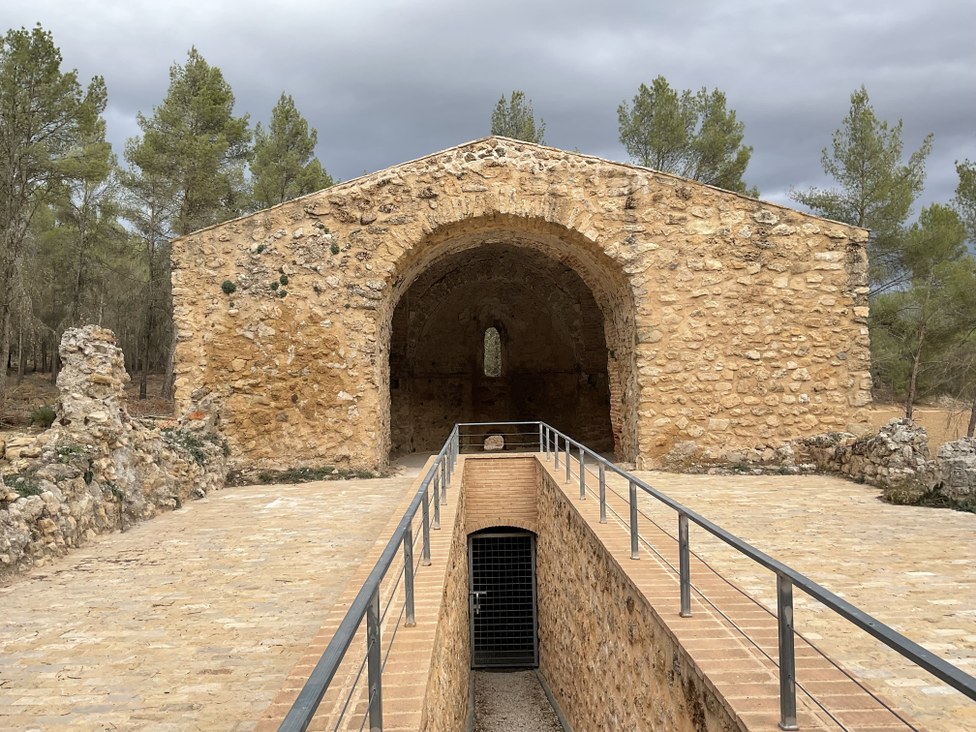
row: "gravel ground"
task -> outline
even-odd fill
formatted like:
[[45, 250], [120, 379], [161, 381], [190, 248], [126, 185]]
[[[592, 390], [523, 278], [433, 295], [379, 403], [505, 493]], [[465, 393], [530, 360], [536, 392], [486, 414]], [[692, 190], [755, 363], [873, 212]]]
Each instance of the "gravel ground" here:
[[546, 696], [534, 671], [502, 672], [481, 672], [474, 672], [474, 695], [475, 699], [474, 732], [564, 732], [562, 727]]

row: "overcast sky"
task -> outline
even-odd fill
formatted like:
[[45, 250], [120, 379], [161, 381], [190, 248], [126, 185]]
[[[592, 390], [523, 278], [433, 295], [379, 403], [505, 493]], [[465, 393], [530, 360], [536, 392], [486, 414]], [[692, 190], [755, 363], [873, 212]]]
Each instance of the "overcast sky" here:
[[746, 142], [755, 148], [745, 179], [770, 200], [788, 204], [788, 189], [830, 184], [821, 172], [821, 152], [847, 112], [851, 92], [864, 83], [879, 117], [893, 122], [903, 118], [906, 154], [918, 148], [927, 132], [936, 135], [923, 202], [949, 201], [957, 184], [953, 161], [976, 158], [976, 3], [971, 0], [633, 0], [278, 0], [272, 3], [241, 0], [0, 0], [0, 20], [5, 28], [40, 25], [51, 32], [64, 57], [64, 69], [77, 68], [84, 82], [97, 73], [105, 77], [109, 93], [108, 134], [120, 158], [125, 140], [137, 133], [136, 112], [150, 113], [166, 94], [169, 66], [184, 62], [191, 45], [222, 72], [237, 96], [236, 112], [265, 123], [281, 92], [288, 92], [319, 135], [318, 156], [332, 175], [344, 180], [487, 135], [495, 102], [515, 89], [523, 89], [546, 124], [546, 143], [623, 162], [628, 157], [618, 139], [616, 107], [659, 74], [677, 89], [720, 88], [746, 128]]

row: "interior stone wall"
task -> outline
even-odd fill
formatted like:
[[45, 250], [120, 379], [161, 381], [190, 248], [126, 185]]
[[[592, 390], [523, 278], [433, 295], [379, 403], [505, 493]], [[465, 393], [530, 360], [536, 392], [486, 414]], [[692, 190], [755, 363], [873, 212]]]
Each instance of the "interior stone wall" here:
[[[212, 390], [235, 463], [275, 466], [324, 463], [362, 467], [383, 466], [392, 451], [391, 362], [399, 303], [429, 269], [456, 256], [471, 257], [482, 246], [510, 245], [540, 255], [574, 272], [592, 296], [603, 330], [611, 432], [619, 458], [649, 465], [690, 441], [706, 453], [779, 444], [798, 437], [865, 427], [870, 394], [865, 243], [868, 232], [658, 172], [502, 138], [487, 138], [391, 168], [179, 239], [173, 243], [174, 314], [177, 329], [176, 394], [181, 406], [201, 387]], [[561, 342], [551, 330], [544, 336], [554, 348]]]
[[[597, 448], [610, 451], [615, 447], [610, 422], [610, 392], [607, 367], [608, 355], [601, 312], [588, 288], [572, 269], [533, 250], [509, 244], [487, 244], [472, 251], [438, 260], [405, 291], [393, 315], [390, 356], [392, 449], [394, 453], [438, 449], [455, 422], [543, 420]], [[497, 329], [501, 337], [501, 376], [486, 376], [484, 358], [484, 335], [489, 326]]]

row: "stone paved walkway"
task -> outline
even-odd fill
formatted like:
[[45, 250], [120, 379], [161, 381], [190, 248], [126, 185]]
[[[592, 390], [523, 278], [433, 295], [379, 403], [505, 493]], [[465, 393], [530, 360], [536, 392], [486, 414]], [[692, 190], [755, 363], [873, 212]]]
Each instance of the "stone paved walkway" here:
[[[0, 590], [0, 730], [251, 730], [295, 663], [412, 480], [407, 478], [228, 489], [120, 534], [111, 535]], [[969, 672], [976, 673], [976, 515], [942, 510], [890, 506], [877, 500], [877, 490], [830, 478], [691, 476], [646, 473], [652, 483], [762, 549], [778, 557]], [[903, 666], [877, 643], [797, 595], [797, 629], [901, 704], [930, 730], [976, 730], [976, 706], [932, 679]], [[703, 556], [769, 605], [775, 602], [773, 577], [693, 529], [692, 544]], [[673, 531], [673, 513], [648, 506]]]
[[[879, 490], [842, 480], [819, 476], [691, 476], [649, 472], [637, 474], [644, 480], [769, 554], [793, 567], [971, 675], [976, 675], [976, 514], [940, 509], [894, 506], [878, 500]], [[918, 720], [926, 729], [953, 732], [976, 729], [976, 704], [894, 653], [800, 591], [794, 591], [797, 630]], [[690, 544], [707, 562], [775, 611], [775, 576], [693, 525]], [[641, 500], [644, 509], [672, 534], [676, 534], [676, 515], [646, 495]]]
[[120, 534], [105, 537], [0, 589], [0, 730], [207, 730], [252, 730], [365, 553], [414, 479], [405, 478], [229, 488]]

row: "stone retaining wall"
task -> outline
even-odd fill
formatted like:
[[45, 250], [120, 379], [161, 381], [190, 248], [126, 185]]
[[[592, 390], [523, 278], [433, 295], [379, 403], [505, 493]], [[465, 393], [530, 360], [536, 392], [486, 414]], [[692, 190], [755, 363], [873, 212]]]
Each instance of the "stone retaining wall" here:
[[651, 606], [597, 540], [546, 472], [542, 472], [539, 496], [540, 525], [546, 527], [539, 533], [537, 563], [540, 669], [573, 730], [674, 730], [678, 732], [727, 732], [744, 729], [695, 670], [689, 656], [668, 633]]
[[58, 378], [59, 398], [54, 425], [17, 450], [17, 458], [0, 462], [0, 583], [86, 542], [98, 534], [119, 530], [164, 511], [180, 507], [184, 501], [222, 487], [226, 471], [225, 448], [213, 422], [205, 394], [198, 394], [188, 415], [166, 430], [132, 418], [126, 411], [124, 386], [129, 378], [124, 369], [122, 353], [110, 331], [93, 326], [66, 331], [59, 349], [64, 366]]

